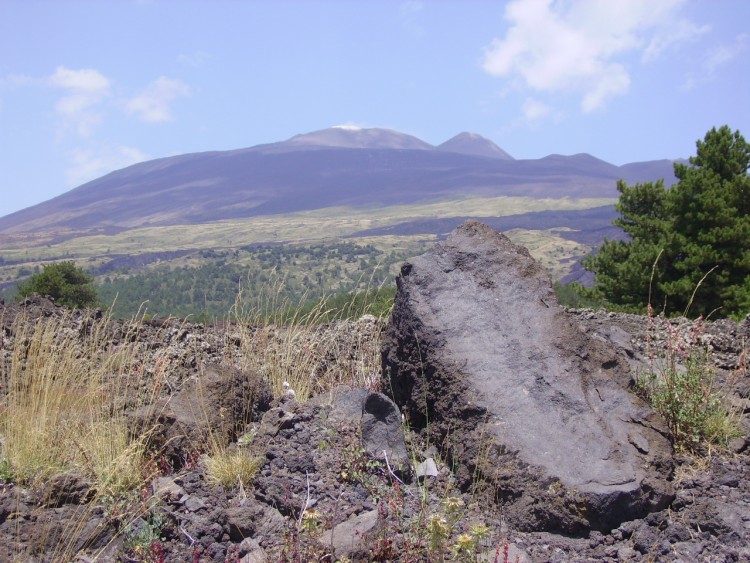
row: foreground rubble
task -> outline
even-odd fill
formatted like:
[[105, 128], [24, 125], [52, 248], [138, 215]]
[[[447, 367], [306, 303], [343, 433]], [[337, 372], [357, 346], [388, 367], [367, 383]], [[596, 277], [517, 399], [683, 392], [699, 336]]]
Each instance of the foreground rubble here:
[[[576, 498], [576, 490], [587, 491], [522, 454], [514, 455], [518, 442], [507, 442], [506, 453], [484, 466], [477, 463], [477, 441], [467, 423], [456, 448], [450, 398], [466, 410], [468, 398], [425, 389], [430, 409], [423, 411], [416, 389], [392, 379], [397, 360], [417, 348], [398, 309], [428, 298], [406, 293], [397, 298], [396, 315], [383, 346], [387, 378], [372, 372], [370, 388], [342, 385], [300, 403], [289, 393], [275, 399], [261, 376], [243, 369], [241, 342], [231, 326], [209, 327], [172, 320], [139, 322], [137, 331], [126, 321], [110, 322], [110, 342], [132, 337], [143, 346], [141, 356], [146, 373], [168, 357], [173, 365], [155, 409], [129, 411], [134, 428], [153, 427], [152, 447], [143, 487], [117, 499], [98, 495], [85, 471], [68, 471], [34, 487], [17, 485], [8, 474], [0, 484], [0, 560], [5, 561], [345, 561], [629, 561], [750, 561], [750, 454], [745, 437], [733, 440], [728, 449], [669, 454], [656, 479], [658, 495], [647, 505], [595, 505], [593, 498]], [[691, 330], [695, 322], [582, 310], [559, 311], [552, 296], [531, 294], [536, 312], [546, 316], [545, 327], [561, 326], [577, 339], [556, 346], [558, 351], [572, 345], [579, 362], [590, 362], [589, 372], [602, 395], [629, 387], [629, 375], [647, 366], [655, 350], [671, 330]], [[750, 321], [702, 323], [701, 338], [712, 350], [719, 381], [737, 407], [746, 435], [750, 378], [744, 356], [750, 336]], [[220, 486], [208, 477], [207, 439], [220, 439], [227, 450], [245, 452], [261, 461], [256, 479]], [[35, 299], [0, 306], [1, 360], [7, 367], [14, 349], [19, 315], [29, 324], [64, 314], [50, 301]], [[321, 325], [320, 332], [335, 333], [338, 355], [356, 357], [365, 342], [378, 351], [384, 324], [366, 318], [334, 329]], [[532, 307], [520, 301], [518, 315], [497, 321], [507, 335], [520, 337], [534, 326], [523, 324]], [[646, 451], [663, 450], [665, 444], [633, 437], [620, 445], [650, 464]], [[606, 427], [617, 422], [606, 418], [626, 403], [641, 410], [640, 421], [651, 416], [649, 408], [629, 395], [601, 411]], [[99, 314], [78, 312], [64, 318], [69, 331], [85, 333]], [[424, 263], [417, 261], [398, 283], [417, 293]], [[419, 341], [436, 382], [446, 368]], [[531, 385], [546, 374], [534, 372], [533, 350], [519, 348], [516, 354], [531, 362]], [[536, 281], [521, 280], [512, 295], [519, 299]], [[315, 373], [322, 378], [333, 359], [322, 357]], [[464, 369], [471, 357], [461, 364], [453, 348], [450, 365]], [[494, 300], [496, 287], [469, 291], [461, 300], [485, 290]], [[466, 264], [454, 264], [453, 275], [464, 275]], [[483, 415], [491, 407], [471, 398]], [[511, 269], [506, 269], [505, 285], [514, 283]], [[521, 412], [511, 409], [515, 422], [522, 425]], [[485, 318], [479, 309], [464, 320]], [[523, 377], [521, 363], [513, 377]], [[442, 306], [459, 307], [461, 299]], [[557, 408], [554, 400], [541, 407]]]

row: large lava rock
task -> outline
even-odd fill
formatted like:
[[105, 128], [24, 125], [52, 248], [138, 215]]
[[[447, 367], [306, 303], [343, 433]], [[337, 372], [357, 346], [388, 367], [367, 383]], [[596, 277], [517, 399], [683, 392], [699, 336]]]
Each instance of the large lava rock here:
[[557, 304], [548, 276], [524, 248], [512, 244], [506, 237], [480, 222], [468, 221], [430, 251], [402, 267], [393, 311], [383, 345], [384, 388], [390, 392], [414, 428], [422, 429], [455, 465], [459, 484], [467, 490], [473, 483], [489, 485], [508, 522], [518, 529], [582, 533], [591, 529], [608, 530], [626, 521], [666, 507], [671, 501], [672, 450], [663, 420], [627, 388], [631, 381], [625, 362], [603, 342], [586, 336]]

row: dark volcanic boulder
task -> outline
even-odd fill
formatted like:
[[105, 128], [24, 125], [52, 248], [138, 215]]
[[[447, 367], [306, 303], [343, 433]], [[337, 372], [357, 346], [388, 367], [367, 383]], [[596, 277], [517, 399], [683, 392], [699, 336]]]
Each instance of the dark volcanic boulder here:
[[383, 344], [384, 389], [389, 391], [414, 428], [423, 429], [455, 464], [459, 484], [466, 489], [475, 481], [488, 485], [509, 523], [518, 529], [583, 533], [591, 529], [607, 530], [652, 511], [664, 508], [671, 500], [672, 451], [665, 423], [643, 401], [626, 389], [631, 382], [626, 363], [602, 341], [586, 336], [557, 304], [548, 276], [524, 248], [512, 244], [505, 236], [478, 222], [469, 220], [430, 251], [402, 267], [394, 308]]

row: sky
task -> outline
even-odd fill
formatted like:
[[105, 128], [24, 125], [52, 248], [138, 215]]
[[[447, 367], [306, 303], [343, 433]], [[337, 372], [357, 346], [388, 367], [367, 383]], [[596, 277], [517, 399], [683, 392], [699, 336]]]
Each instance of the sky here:
[[40, 203], [109, 172], [145, 160], [193, 152], [235, 149], [284, 140], [295, 135], [339, 125], [395, 129], [437, 145], [465, 130], [489, 138], [516, 158], [540, 158], [549, 154], [588, 153], [614, 164], [691, 156], [708, 129], [726, 124], [750, 140], [750, 0], [297, 0], [0, 0], [0, 216]]

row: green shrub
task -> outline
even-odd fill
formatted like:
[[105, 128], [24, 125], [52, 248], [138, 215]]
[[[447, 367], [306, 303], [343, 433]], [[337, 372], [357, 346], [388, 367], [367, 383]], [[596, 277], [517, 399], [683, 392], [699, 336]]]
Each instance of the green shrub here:
[[595, 291], [576, 282], [565, 284], [558, 281], [552, 284], [559, 304], [565, 307], [572, 308], [585, 308], [598, 309], [604, 307], [605, 304], [602, 299], [598, 297]]
[[[674, 174], [680, 181], [668, 188], [662, 180], [629, 186], [622, 179], [616, 184], [621, 197], [615, 207], [621, 215], [612, 222], [629, 236], [626, 240], [605, 240], [600, 249], [582, 261], [583, 267], [596, 274], [595, 289], [609, 302], [617, 304], [641, 313], [649, 303], [661, 303], [670, 314], [681, 311], [689, 312], [692, 317], [707, 316], [716, 311], [721, 315], [742, 318], [750, 309], [750, 212], [750, 177], [748, 173], [750, 146], [738, 131], [723, 126], [709, 130], [703, 141], [697, 141], [696, 156], [690, 158], [688, 163], [674, 163]], [[693, 291], [699, 279], [703, 285], [700, 292]], [[658, 267], [648, 268], [661, 255]], [[714, 274], [706, 280], [705, 274], [710, 271]]]
[[715, 372], [709, 351], [700, 341], [699, 336], [701, 324], [700, 318], [685, 335], [680, 335], [678, 327], [669, 322], [667, 339], [661, 348], [655, 353], [649, 370], [637, 378], [636, 385], [652, 405], [665, 419], [673, 435], [675, 445], [679, 448], [698, 449], [705, 444], [726, 446], [730, 439], [740, 434], [737, 417], [724, 395], [715, 387]]
[[44, 265], [42, 271], [33, 275], [27, 280], [17, 285], [18, 298], [24, 298], [34, 293], [52, 298], [58, 303], [69, 308], [82, 308], [97, 306], [98, 300], [92, 277], [79, 268], [71, 261], [66, 261], [53, 264]]

